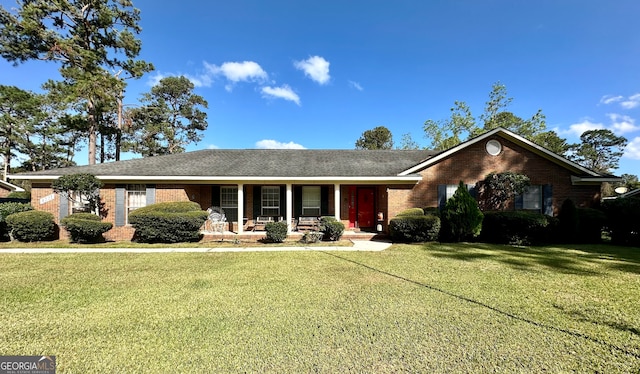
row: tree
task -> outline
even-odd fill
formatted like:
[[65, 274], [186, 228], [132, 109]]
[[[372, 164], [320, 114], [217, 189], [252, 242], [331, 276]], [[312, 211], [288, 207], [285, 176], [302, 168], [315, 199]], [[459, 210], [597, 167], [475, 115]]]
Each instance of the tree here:
[[378, 126], [372, 129], [364, 131], [361, 137], [356, 141], [355, 146], [356, 149], [383, 150], [388, 150], [393, 148], [392, 133], [384, 126]]
[[16, 64], [31, 60], [58, 61], [61, 65], [60, 70], [62, 81], [58, 82], [48, 81], [48, 88], [59, 93], [68, 102], [80, 103], [87, 119], [88, 151], [89, 164], [95, 164], [98, 127], [97, 107], [103, 102], [115, 100], [113, 92], [121, 92], [124, 87], [121, 77], [123, 73], [131, 77], [138, 78], [144, 73], [153, 70], [153, 66], [141, 60], [135, 60], [140, 51], [141, 43], [134, 35], [142, 31], [139, 26], [140, 14], [139, 10], [134, 8], [130, 0], [94, 0], [90, 1], [72, 0], [49, 1], [45, 0], [19, 0], [15, 15], [0, 6], [0, 56]]
[[416, 150], [420, 149], [420, 147], [417, 142], [413, 139], [410, 133], [406, 133], [402, 135], [401, 146], [400, 144], [399, 149], [406, 150]]
[[629, 191], [640, 188], [640, 182], [637, 175], [634, 175], [625, 173], [620, 176], [622, 180], [622, 182], [621, 182], [614, 187], [626, 187], [628, 191]]
[[600, 173], [608, 173], [613, 169], [617, 169], [620, 157], [622, 156], [627, 143], [627, 138], [620, 136], [616, 136], [611, 130], [603, 129], [585, 131], [580, 137], [582, 143], [572, 145], [570, 148], [569, 158], [587, 168]]
[[99, 189], [103, 186], [103, 182], [93, 175], [79, 173], [81, 174], [73, 174], [65, 175], [60, 177], [51, 184], [54, 191], [72, 201], [85, 205], [88, 212], [94, 212], [102, 208], [100, 200]]
[[142, 101], [147, 105], [130, 110], [128, 114], [130, 121], [122, 146], [123, 150], [136, 152], [146, 156], [169, 154], [184, 152], [186, 145], [193, 142], [199, 142], [202, 138], [201, 131], [207, 130], [207, 114], [199, 109], [200, 107], [207, 108], [208, 104], [206, 100], [200, 96], [193, 93], [194, 84], [183, 76], [179, 77], [168, 77], [161, 79], [157, 85], [153, 87], [149, 93], [144, 94]]
[[3, 178], [5, 180], [9, 169], [12, 158], [16, 155], [16, 150], [28, 148], [25, 143], [25, 136], [29, 133], [29, 129], [43, 117], [40, 108], [41, 102], [39, 96], [31, 92], [20, 89], [14, 86], [8, 86], [0, 85], [0, 152], [2, 155], [2, 161], [4, 169]]
[[530, 179], [525, 175], [509, 171], [500, 173], [491, 173], [486, 176], [481, 185], [481, 199], [484, 210], [503, 210], [507, 201], [515, 196], [523, 193], [530, 184]]
[[525, 120], [506, 110], [513, 99], [509, 97], [505, 86], [498, 82], [493, 85], [483, 113], [477, 121], [473, 116], [469, 107], [465, 102], [455, 101], [451, 111], [451, 118], [443, 120], [436, 120], [430, 119], [426, 121], [423, 127], [430, 148], [438, 150], [448, 149], [481, 134], [499, 127], [507, 129], [561, 155], [565, 153], [566, 141], [562, 139], [553, 131], [546, 131], [546, 118], [542, 111], [538, 110], [530, 119]]

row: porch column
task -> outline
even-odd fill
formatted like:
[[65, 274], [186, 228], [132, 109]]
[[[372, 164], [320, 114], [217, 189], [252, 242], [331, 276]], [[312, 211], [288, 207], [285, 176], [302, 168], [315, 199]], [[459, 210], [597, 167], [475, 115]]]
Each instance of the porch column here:
[[340, 188], [340, 184], [334, 184], [334, 211], [335, 217], [337, 221], [340, 221], [341, 213], [340, 209], [341, 207], [341, 199]]
[[241, 234], [243, 233], [244, 211], [244, 203], [243, 184], [238, 184], [237, 187], [237, 207], [238, 225], [237, 234]]
[[290, 183], [286, 184], [286, 221], [288, 229], [288, 232], [291, 233], [292, 231], [293, 208], [292, 186], [292, 185], [293, 184]]

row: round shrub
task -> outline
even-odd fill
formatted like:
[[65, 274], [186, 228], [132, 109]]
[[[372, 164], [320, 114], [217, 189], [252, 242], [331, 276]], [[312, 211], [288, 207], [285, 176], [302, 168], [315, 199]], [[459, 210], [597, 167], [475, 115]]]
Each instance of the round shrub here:
[[441, 220], [440, 240], [450, 242], [458, 242], [471, 239], [479, 235], [482, 228], [483, 214], [480, 210], [477, 202], [470, 194], [466, 185], [460, 182], [453, 196], [447, 202], [440, 216]]
[[524, 211], [493, 211], [491, 212], [485, 212], [480, 239], [485, 242], [501, 244], [524, 245], [536, 245], [546, 243], [553, 238], [553, 229], [554, 225], [551, 224], [551, 217], [539, 213]]
[[423, 209], [421, 208], [410, 208], [400, 212], [395, 216], [397, 217], [410, 216], [421, 216], [425, 214]]
[[314, 231], [306, 231], [300, 241], [303, 243], [316, 243], [320, 241], [324, 236], [324, 232]]
[[49, 240], [53, 239], [56, 228], [53, 215], [47, 212], [32, 210], [28, 211], [11, 214], [6, 219], [10, 232], [14, 239], [23, 242], [28, 242]]
[[105, 240], [102, 235], [113, 227], [113, 224], [109, 222], [102, 222], [100, 216], [90, 213], [75, 213], [62, 219], [61, 224], [69, 233], [72, 241], [82, 243], [94, 243]]
[[288, 231], [287, 222], [281, 221], [279, 222], [269, 222], [265, 225], [266, 235], [267, 240], [271, 242], [278, 243], [283, 243], [287, 236]]
[[425, 215], [430, 215], [439, 216], [440, 214], [439, 209], [436, 207], [427, 207], [422, 209]]
[[320, 223], [321, 229], [324, 233], [324, 240], [333, 241], [339, 241], [344, 232], [345, 227], [343, 223], [337, 220], [333, 217], [328, 216], [326, 217], [322, 217]]
[[30, 204], [26, 203], [10, 202], [0, 203], [0, 240], [5, 241], [10, 240], [9, 231], [7, 224], [5, 219], [10, 215], [15, 213], [33, 210], [33, 208]]
[[441, 226], [440, 218], [434, 215], [423, 215], [421, 216], [408, 216], [396, 217], [390, 220], [389, 226], [390, 236], [394, 242], [419, 242], [434, 241], [438, 239]]
[[208, 215], [206, 211], [201, 210], [199, 203], [190, 202], [170, 202], [153, 204], [137, 209], [130, 213], [129, 218], [129, 222], [135, 229], [134, 239], [141, 242], [156, 243], [165, 243], [188, 242], [199, 241], [201, 238], [200, 229], [206, 220]]

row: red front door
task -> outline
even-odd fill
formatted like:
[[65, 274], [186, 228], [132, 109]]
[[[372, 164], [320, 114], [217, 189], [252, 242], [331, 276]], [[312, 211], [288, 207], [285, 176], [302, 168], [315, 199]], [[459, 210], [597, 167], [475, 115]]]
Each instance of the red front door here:
[[375, 225], [375, 215], [374, 192], [374, 188], [358, 188], [357, 193], [357, 200], [358, 204], [357, 209], [358, 223], [358, 227], [363, 228], [373, 228]]

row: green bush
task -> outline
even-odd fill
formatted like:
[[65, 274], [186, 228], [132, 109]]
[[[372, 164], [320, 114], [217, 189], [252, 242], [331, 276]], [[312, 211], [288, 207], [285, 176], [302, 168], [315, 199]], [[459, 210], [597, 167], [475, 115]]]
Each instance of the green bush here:
[[267, 240], [271, 242], [280, 243], [284, 242], [287, 236], [288, 228], [286, 222], [281, 221], [279, 222], [269, 222], [265, 225], [266, 235]]
[[344, 232], [345, 228], [343, 223], [330, 216], [326, 216], [321, 218], [320, 223], [320, 227], [321, 227], [320, 231], [324, 232], [324, 240], [333, 241], [339, 241]]
[[423, 209], [421, 208], [410, 208], [400, 212], [395, 216], [397, 217], [410, 216], [421, 216], [425, 214]]
[[578, 211], [573, 201], [567, 198], [562, 205], [558, 216], [559, 222], [558, 239], [563, 242], [568, 243], [572, 243], [576, 242], [580, 234]]
[[7, 224], [5, 220], [7, 216], [15, 213], [33, 210], [33, 207], [27, 203], [7, 202], [5, 203], [0, 203], [0, 241], [6, 241], [10, 240], [9, 231]]
[[608, 200], [604, 201], [602, 206], [603, 210], [607, 217], [606, 226], [610, 232], [612, 243], [619, 245], [640, 246], [640, 199], [628, 198], [617, 198], [619, 199]]
[[491, 212], [485, 212], [480, 239], [482, 241], [490, 243], [521, 245], [535, 245], [547, 243], [553, 241], [554, 235], [553, 230], [555, 226], [552, 218], [540, 213], [524, 211], [493, 211]]
[[201, 210], [200, 205], [194, 202], [167, 202], [153, 204], [137, 209], [130, 213], [129, 218], [129, 222], [135, 229], [134, 240], [151, 243], [165, 243], [188, 242], [199, 241], [201, 238], [200, 229], [206, 220], [208, 215], [206, 211]]
[[7, 197], [8, 198], [13, 198], [29, 200], [31, 199], [31, 192], [29, 191], [14, 191], [10, 193], [9, 193]]
[[470, 194], [466, 185], [461, 181], [453, 196], [447, 202], [440, 216], [441, 220], [440, 240], [448, 242], [458, 242], [471, 239], [479, 235], [482, 228], [483, 214], [480, 210], [477, 202]]
[[98, 215], [90, 213], [75, 213], [66, 217], [61, 220], [61, 226], [65, 228], [69, 233], [72, 241], [82, 243], [94, 243], [105, 240], [102, 235], [113, 227], [113, 224], [109, 222], [102, 222], [100, 217]]
[[28, 242], [49, 240], [53, 239], [56, 231], [56, 227], [53, 215], [47, 212], [33, 210], [10, 214], [6, 219], [10, 232], [14, 239], [23, 242]]
[[580, 234], [577, 238], [577, 242], [582, 243], [594, 244], [602, 242], [602, 232], [607, 220], [606, 214], [601, 210], [590, 208], [577, 208], [578, 222], [578, 230]]
[[421, 216], [405, 216], [395, 217], [389, 221], [389, 230], [391, 239], [395, 242], [419, 242], [434, 241], [438, 239], [441, 226], [440, 218], [434, 215], [423, 215]]
[[436, 207], [427, 207], [422, 209], [425, 215], [429, 215], [440, 216], [440, 213], [438, 208]]

